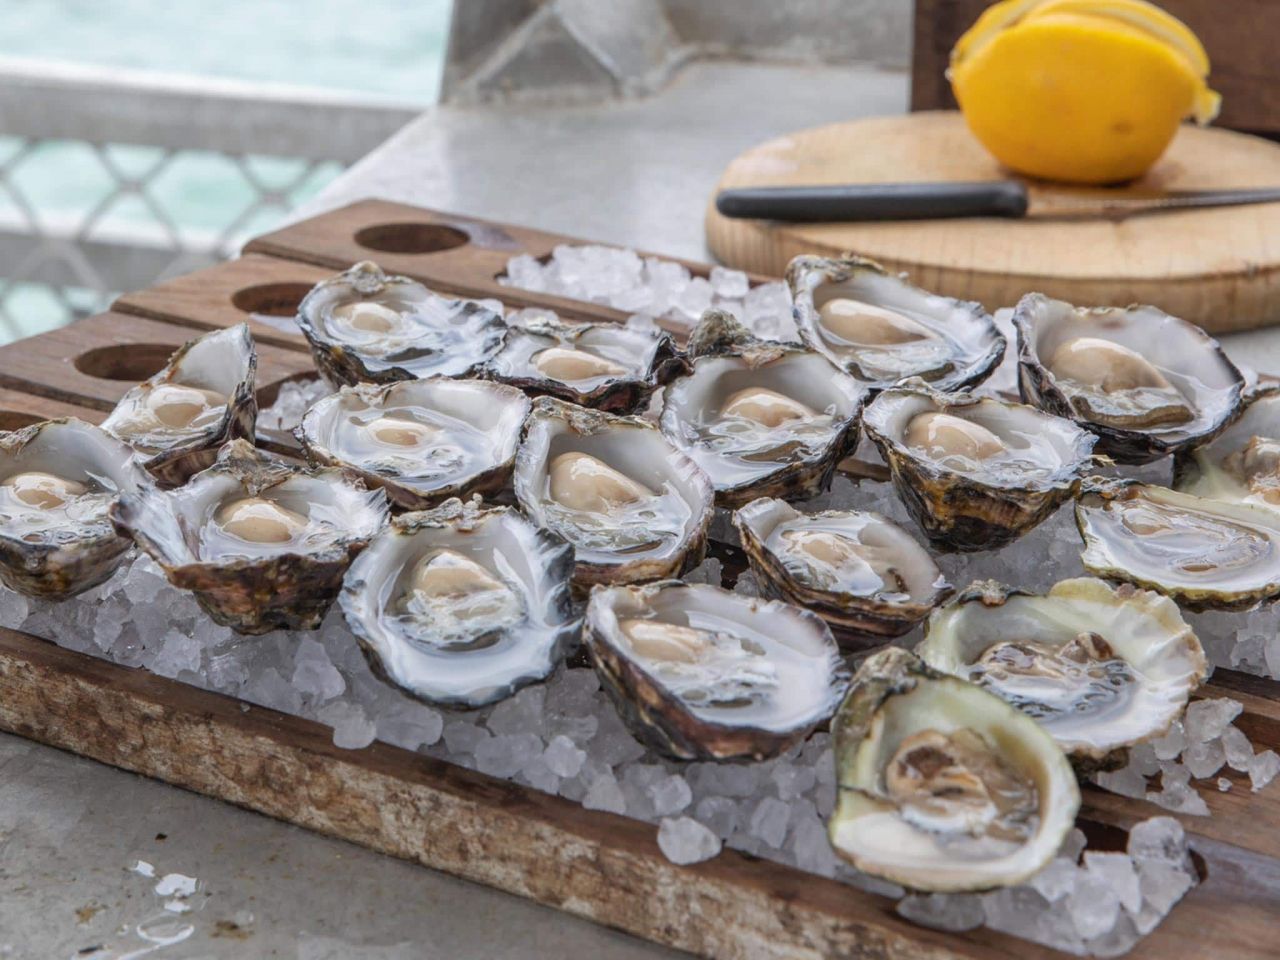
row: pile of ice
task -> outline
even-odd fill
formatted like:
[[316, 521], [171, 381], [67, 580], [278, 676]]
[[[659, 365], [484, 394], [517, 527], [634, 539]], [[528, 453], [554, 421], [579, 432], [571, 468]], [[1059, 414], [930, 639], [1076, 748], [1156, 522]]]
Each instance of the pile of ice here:
[[631, 250], [599, 245], [559, 245], [545, 262], [526, 254], [512, 258], [499, 282], [508, 286], [602, 304], [624, 312], [660, 318], [692, 327], [706, 310], [714, 307], [731, 313], [761, 337], [783, 340], [796, 340], [789, 293], [784, 283], [774, 282], [751, 286], [746, 273], [717, 266], [712, 268], [708, 277], [695, 276], [681, 263], [640, 255]]
[[291, 438], [293, 429], [297, 427], [307, 409], [317, 401], [333, 392], [332, 387], [320, 377], [286, 381], [282, 384], [272, 405], [258, 411], [256, 429], [260, 435], [282, 439]]

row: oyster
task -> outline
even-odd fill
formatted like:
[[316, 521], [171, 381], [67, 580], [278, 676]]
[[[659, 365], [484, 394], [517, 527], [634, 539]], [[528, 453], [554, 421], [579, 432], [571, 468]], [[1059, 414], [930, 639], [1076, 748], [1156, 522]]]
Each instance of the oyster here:
[[1149, 306], [1086, 309], [1033, 293], [1020, 301], [1012, 317], [1018, 338], [1020, 388], [1024, 400], [1057, 415], [1072, 418], [1099, 437], [1098, 450], [1124, 463], [1145, 463], [1200, 443], [1220, 429], [1238, 410], [1244, 379], [1215, 341], [1196, 326]]
[[779, 499], [761, 498], [737, 510], [732, 518], [752, 568], [769, 594], [815, 611], [838, 632], [855, 636], [854, 647], [880, 643], [908, 632], [953, 590], [926, 549], [893, 522], [874, 512], [829, 511], [805, 515]]
[[582, 588], [598, 583], [635, 582], [673, 576], [702, 559], [712, 511], [713, 490], [709, 479], [693, 461], [672, 446], [651, 422], [638, 418], [616, 416], [543, 397], [535, 401], [516, 460], [513, 490], [522, 509], [534, 523], [565, 538], [576, 548], [575, 584]]
[[131, 541], [116, 534], [108, 516], [109, 509], [121, 493], [136, 492], [146, 481], [132, 459], [128, 448], [96, 427], [75, 419], [43, 421], [13, 432], [0, 433], [0, 579], [8, 588], [30, 596], [60, 601], [108, 580], [132, 547]]
[[889, 466], [896, 492], [933, 543], [953, 550], [974, 551], [1001, 547], [1041, 523], [1078, 489], [1080, 478], [1089, 467], [1094, 438], [1070, 421], [1041, 412], [1032, 407], [964, 394], [944, 395], [917, 383], [883, 392], [866, 409], [862, 424]]
[[1039, 724], [997, 696], [969, 682], [934, 671], [905, 650], [888, 647], [862, 664], [833, 722], [838, 797], [828, 825], [832, 848], [860, 870], [915, 889], [937, 891], [978, 890], [1021, 883], [1053, 859], [1073, 825], [1081, 800], [1073, 769], [1053, 739]]
[[478, 495], [468, 504], [453, 498], [434, 510], [402, 515], [376, 536], [347, 572], [340, 597], [342, 612], [376, 673], [415, 697], [433, 703], [475, 708], [502, 699], [523, 685], [547, 676], [576, 642], [579, 624], [573, 613], [569, 588], [573, 565], [573, 551], [559, 536], [536, 528], [511, 508], [482, 509]]
[[737, 506], [766, 493], [793, 498], [813, 496], [828, 486], [837, 462], [857, 444], [857, 419], [867, 392], [857, 381], [834, 368], [820, 355], [794, 345], [759, 341], [725, 311], [708, 311], [692, 334], [688, 349], [693, 371], [667, 385], [660, 422], [663, 433], [707, 473], [716, 489], [716, 500], [722, 506]]
[[1252, 397], [1237, 418], [1210, 442], [1179, 453], [1175, 459], [1175, 489], [1206, 498], [1245, 503], [1280, 510], [1280, 391], [1272, 388]]
[[569, 325], [552, 316], [540, 315], [511, 325], [504, 347], [485, 365], [484, 375], [520, 388], [532, 395], [549, 395], [580, 405], [613, 412], [629, 413], [641, 405], [659, 385], [664, 384], [684, 368], [670, 335], [657, 329], [647, 331], [609, 323]]
[[714, 586], [665, 581], [641, 586], [596, 587], [591, 593], [582, 631], [591, 660], [624, 719], [639, 737], [664, 754], [680, 759], [767, 759], [797, 743], [835, 710], [849, 677], [827, 625], [813, 614], [780, 602], [750, 599]]
[[853, 376], [875, 388], [887, 387], [911, 377], [919, 377], [944, 390], [959, 389], [983, 381], [999, 363], [1006, 344], [991, 318], [980, 305], [931, 294], [890, 273], [875, 262], [861, 258], [833, 259], [802, 255], [792, 260], [785, 275], [793, 297], [795, 322], [805, 343]]
[[358, 384], [321, 399], [306, 412], [296, 433], [311, 462], [343, 466], [358, 472], [369, 486], [381, 486], [394, 505], [419, 510], [448, 498], [472, 492], [490, 493], [501, 489], [510, 477], [523, 423], [531, 407], [529, 399], [512, 386], [476, 380], [435, 378], [382, 385]]
[[199, 603], [216, 622], [246, 634], [262, 634], [274, 629], [315, 629], [339, 590], [347, 566], [387, 520], [388, 507], [382, 490], [366, 490], [363, 483], [337, 468], [306, 472], [257, 451], [247, 441], [235, 440], [220, 449], [215, 465], [193, 477], [186, 486], [170, 491], [144, 489], [122, 495], [111, 509], [111, 519], [120, 533], [131, 536], [160, 566], [173, 586], [192, 591]]
[[1280, 514], [1254, 505], [1211, 500], [1143, 483], [1095, 478], [1087, 482], [1076, 503], [1076, 520], [1086, 547], [1080, 556], [1085, 569], [1097, 576], [1132, 583], [1168, 595], [1190, 609], [1245, 609], [1280, 596]]
[[101, 426], [103, 430], [132, 447], [142, 465], [162, 484], [177, 485], [214, 463], [219, 448], [230, 439], [253, 439], [257, 410], [255, 394], [256, 351], [246, 323], [202, 335], [181, 347], [160, 372], [127, 392]]
[[476, 370], [502, 347], [507, 330], [501, 315], [482, 302], [441, 297], [411, 278], [386, 275], [375, 263], [364, 261], [331, 279], [318, 283], [300, 304], [296, 320], [310, 346], [319, 371], [335, 387], [363, 382], [386, 382], [434, 376], [465, 376]]
[[1183, 711], [1192, 692], [1205, 678], [1206, 662], [1202, 646], [1171, 599], [1127, 585], [1114, 587], [1094, 578], [1080, 578], [1057, 582], [1046, 596], [1027, 594], [990, 581], [974, 584], [928, 619], [925, 638], [915, 651], [930, 667], [971, 681], [992, 691], [1038, 721], [1069, 755], [1086, 761], [1101, 762], [1124, 748], [1162, 736]]

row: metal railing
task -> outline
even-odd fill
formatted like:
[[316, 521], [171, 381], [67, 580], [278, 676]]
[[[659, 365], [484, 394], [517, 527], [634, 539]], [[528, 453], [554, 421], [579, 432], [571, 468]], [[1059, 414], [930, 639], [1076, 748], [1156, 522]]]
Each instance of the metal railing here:
[[[307, 191], [367, 153], [419, 113], [422, 107], [341, 93], [0, 57], [0, 340], [34, 332], [30, 318], [19, 316], [15, 306], [34, 287], [44, 288], [65, 315], [38, 323], [50, 327], [105, 305], [115, 295], [231, 256], [249, 233], [266, 229], [269, 214], [284, 215]], [[219, 210], [216, 222], [195, 230], [183, 223], [160, 187], [180, 178], [179, 168], [191, 158], [219, 158], [223, 175], [236, 179], [238, 198]], [[30, 190], [54, 150], [78, 143], [80, 155], [66, 193], [83, 193], [82, 203], [40, 204]], [[132, 207], [132, 217], [114, 216], [124, 204]], [[100, 190], [71, 190], [95, 180]], [[58, 192], [45, 178], [40, 193]], [[264, 165], [276, 167], [277, 177], [264, 174]]]

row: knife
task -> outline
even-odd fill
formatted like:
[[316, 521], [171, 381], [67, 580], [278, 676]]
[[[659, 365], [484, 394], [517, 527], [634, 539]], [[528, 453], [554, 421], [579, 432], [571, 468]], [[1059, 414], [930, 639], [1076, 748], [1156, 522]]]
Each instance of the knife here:
[[1280, 202], [1280, 187], [1225, 190], [1174, 191], [1113, 194], [1084, 191], [1032, 204], [1026, 185], [1017, 180], [972, 182], [933, 182], [733, 188], [721, 191], [716, 198], [716, 209], [725, 217], [736, 219], [765, 219], [789, 222], [834, 222], [937, 219], [971, 217], [1104, 219], [1183, 209]]

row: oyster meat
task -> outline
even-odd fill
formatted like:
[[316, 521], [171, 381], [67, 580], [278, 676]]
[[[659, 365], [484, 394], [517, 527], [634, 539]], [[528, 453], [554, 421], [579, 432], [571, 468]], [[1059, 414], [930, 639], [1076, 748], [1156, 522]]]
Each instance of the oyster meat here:
[[500, 491], [510, 478], [521, 430], [532, 403], [517, 388], [480, 380], [433, 378], [382, 385], [368, 384], [346, 387], [314, 404], [304, 416], [296, 433], [309, 459], [315, 463], [344, 466], [360, 474], [369, 486], [381, 486], [394, 505], [421, 510], [448, 498], [474, 492], [485, 493]]
[[995, 693], [1038, 721], [1073, 758], [1100, 764], [1127, 747], [1162, 736], [1185, 709], [1190, 696], [1206, 675], [1206, 659], [1200, 643], [1171, 599], [1127, 585], [1115, 587], [1092, 577], [1058, 582], [1045, 596], [1029, 594], [989, 581], [974, 584], [928, 619], [925, 638], [915, 651], [930, 667], [971, 681]]
[[1153, 485], [1096, 478], [1087, 482], [1076, 503], [1076, 520], [1086, 547], [1080, 555], [1085, 569], [1097, 576], [1131, 583], [1166, 594], [1190, 609], [1245, 609], [1280, 596], [1280, 514], [1251, 504], [1211, 500]]
[[917, 383], [884, 391], [866, 408], [863, 426], [889, 466], [897, 494], [934, 544], [960, 552], [1002, 547], [1042, 522], [1077, 491], [1081, 476], [1089, 470], [1094, 437], [1070, 421], [1028, 406], [965, 394], [943, 394]]
[[666, 581], [638, 586], [597, 587], [591, 593], [582, 631], [591, 660], [624, 719], [636, 734], [660, 752], [679, 759], [764, 759], [775, 756], [799, 741], [834, 711], [849, 678], [828, 627], [813, 614], [780, 602], [750, 599], [713, 586]]
[[220, 447], [231, 439], [253, 439], [257, 410], [255, 394], [256, 351], [246, 323], [205, 334], [180, 348], [161, 371], [125, 394], [101, 428], [136, 451], [141, 465], [163, 484], [178, 485], [213, 463]]
[[511, 324], [504, 347], [485, 365], [485, 375], [523, 389], [531, 395], [549, 395], [580, 405], [613, 412], [630, 413], [640, 406], [660, 384], [664, 384], [684, 368], [670, 334], [657, 330], [642, 330], [609, 323], [567, 325], [553, 316], [537, 315]]
[[133, 460], [130, 449], [98, 428], [74, 418], [40, 422], [13, 432], [0, 433], [0, 582], [24, 595], [62, 601], [106, 581], [133, 547], [130, 539], [117, 535], [108, 516], [110, 507], [122, 493], [134, 493], [147, 482]]
[[488, 305], [468, 300], [444, 298], [408, 277], [386, 275], [375, 263], [364, 261], [313, 288], [298, 307], [297, 322], [309, 344], [320, 372], [335, 387], [363, 382], [386, 382], [434, 376], [466, 376], [477, 369], [501, 349], [508, 329], [501, 315]]
[[736, 507], [766, 493], [790, 498], [814, 496], [828, 486], [837, 462], [857, 445], [857, 418], [867, 394], [866, 388], [834, 367], [821, 355], [794, 345], [757, 340], [728, 313], [710, 310], [695, 329], [688, 347], [692, 371], [666, 386], [660, 424], [665, 435], [707, 473], [715, 487], [717, 504]]
[[780, 499], [761, 498], [737, 510], [732, 518], [753, 571], [770, 595], [813, 610], [854, 647], [880, 643], [908, 632], [953, 590], [926, 549], [893, 522], [874, 512], [829, 511], [805, 515]]
[[995, 369], [1004, 353], [1005, 340], [981, 305], [938, 296], [914, 286], [872, 261], [855, 257], [840, 260], [801, 255], [792, 260], [785, 275], [793, 297], [795, 321], [805, 344], [871, 387], [880, 389], [917, 376], [944, 390], [956, 390], [979, 383]]
[[620, 417], [543, 397], [535, 401], [516, 460], [513, 489], [523, 511], [536, 524], [561, 536], [574, 545], [576, 560], [575, 584], [581, 589], [597, 583], [635, 582], [673, 576], [702, 559], [712, 512], [713, 491], [709, 479], [691, 459], [671, 445], [651, 422], [636, 417]]
[[570, 600], [573, 551], [560, 537], [535, 527], [509, 507], [482, 509], [478, 496], [467, 504], [455, 498], [430, 511], [403, 514], [376, 536], [347, 572], [340, 598], [341, 609], [375, 672], [411, 695], [428, 702], [474, 708], [502, 699], [527, 683], [547, 677], [577, 640], [579, 625]]
[[1245, 503], [1280, 510], [1280, 392], [1273, 388], [1251, 398], [1239, 416], [1210, 442], [1179, 453], [1175, 459], [1175, 489], [1206, 498]]
[[131, 537], [158, 563], [173, 586], [192, 591], [202, 607], [218, 623], [245, 634], [262, 634], [274, 629], [315, 629], [337, 594], [349, 563], [387, 521], [388, 507], [382, 490], [367, 490], [361, 481], [336, 468], [305, 472], [259, 452], [241, 439], [223, 446], [214, 465], [193, 477], [187, 485], [170, 491], [143, 489], [122, 495], [110, 510], [116, 530]]
[[1245, 380], [1215, 341], [1196, 326], [1149, 306], [1083, 309], [1039, 294], [1029, 294], [1021, 299], [1012, 317], [1018, 338], [1020, 388], [1024, 400], [1057, 415], [1074, 419], [1099, 437], [1098, 449], [1123, 463], [1145, 463], [1201, 443], [1222, 427], [1238, 410]]
[[932, 670], [904, 649], [888, 648], [863, 662], [833, 722], [838, 797], [828, 825], [832, 848], [860, 870], [915, 889], [950, 892], [1009, 886], [1026, 880], [1053, 859], [1074, 824], [1081, 797], [1070, 762], [1047, 732], [1036, 722], [999, 697], [967, 681]]

